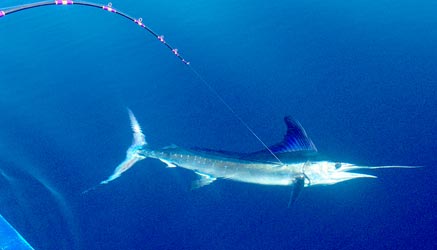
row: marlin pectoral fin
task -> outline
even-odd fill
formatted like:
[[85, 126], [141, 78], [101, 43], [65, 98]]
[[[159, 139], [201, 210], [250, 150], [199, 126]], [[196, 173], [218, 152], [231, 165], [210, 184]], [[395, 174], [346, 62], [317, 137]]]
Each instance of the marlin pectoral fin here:
[[203, 173], [197, 172], [195, 172], [198, 176], [200, 178], [192, 182], [192, 186], [191, 188], [192, 190], [195, 189], [208, 185], [215, 181], [217, 178], [211, 176]]
[[292, 193], [290, 194], [290, 198], [288, 203], [288, 207], [290, 207], [297, 199], [300, 193], [304, 187], [305, 183], [305, 177], [298, 177], [300, 178], [296, 178], [292, 188]]

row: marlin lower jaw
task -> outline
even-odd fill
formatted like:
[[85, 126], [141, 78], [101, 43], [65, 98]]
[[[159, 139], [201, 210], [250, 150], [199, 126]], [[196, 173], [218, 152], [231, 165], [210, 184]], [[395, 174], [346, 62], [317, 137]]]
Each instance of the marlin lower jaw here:
[[340, 168], [335, 170], [331, 174], [332, 183], [329, 184], [335, 184], [341, 182], [355, 179], [360, 178], [377, 178], [376, 176], [372, 175], [359, 173], [349, 172], [350, 171], [360, 169], [366, 169], [366, 167], [353, 165], [355, 164], [342, 163]]
[[372, 175], [357, 173], [346, 172], [340, 171], [342, 172], [335, 172], [332, 174], [331, 175], [331, 179], [330, 177], [331, 182], [325, 184], [335, 184], [341, 182], [355, 179], [360, 178], [377, 178], [376, 176]]
[[377, 178], [376, 176], [367, 174], [349, 172], [349, 171], [367, 169], [371, 169], [369, 170], [376, 169], [409, 169], [420, 168], [420, 166], [359, 166], [352, 164], [346, 163], [342, 163], [339, 168], [334, 171], [333, 170], [330, 174], [330, 182], [327, 184], [333, 184], [349, 180], [360, 178]]
[[346, 181], [355, 179], [360, 178], [377, 178], [376, 176], [365, 174], [358, 173], [342, 172], [334, 172], [329, 174], [329, 177], [325, 177], [321, 178], [319, 177], [313, 178], [309, 177], [309, 181], [308, 186], [321, 185], [331, 185]]
[[315, 162], [307, 166], [304, 172], [309, 181], [308, 186], [319, 185], [331, 185], [342, 182], [359, 178], [377, 178], [376, 176], [360, 173], [354, 173], [349, 171], [360, 169], [366, 169], [366, 167], [354, 166], [356, 165], [346, 163], [342, 163], [325, 161]]

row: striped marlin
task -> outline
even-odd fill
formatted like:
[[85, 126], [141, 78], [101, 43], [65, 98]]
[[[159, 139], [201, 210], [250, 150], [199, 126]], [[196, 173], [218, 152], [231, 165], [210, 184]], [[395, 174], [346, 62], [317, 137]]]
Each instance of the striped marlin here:
[[138, 162], [147, 158], [157, 159], [164, 163], [170, 168], [179, 167], [193, 171], [198, 175], [198, 179], [193, 181], [192, 188], [198, 188], [212, 183], [218, 179], [224, 179], [248, 183], [267, 185], [293, 186], [293, 191], [289, 202], [293, 202], [298, 196], [300, 191], [305, 187], [320, 185], [330, 185], [358, 178], [375, 178], [377, 176], [349, 171], [363, 169], [398, 168], [416, 168], [412, 166], [359, 166], [348, 163], [325, 160], [319, 155], [315, 146], [300, 123], [288, 116], [284, 118], [287, 130], [282, 142], [278, 143], [263, 150], [251, 153], [239, 153], [198, 148], [186, 149], [175, 146], [171, 146], [160, 149], [155, 149], [149, 146], [139, 124], [132, 111], [128, 110], [133, 134], [133, 143], [127, 151], [126, 159], [116, 168], [111, 176], [99, 184], [106, 184], [116, 179]]

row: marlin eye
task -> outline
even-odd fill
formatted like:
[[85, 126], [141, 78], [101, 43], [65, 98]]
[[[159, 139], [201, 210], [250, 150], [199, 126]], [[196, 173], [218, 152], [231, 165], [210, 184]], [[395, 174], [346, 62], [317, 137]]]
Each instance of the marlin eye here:
[[336, 170], [337, 169], [341, 168], [341, 163], [336, 163], [335, 166]]

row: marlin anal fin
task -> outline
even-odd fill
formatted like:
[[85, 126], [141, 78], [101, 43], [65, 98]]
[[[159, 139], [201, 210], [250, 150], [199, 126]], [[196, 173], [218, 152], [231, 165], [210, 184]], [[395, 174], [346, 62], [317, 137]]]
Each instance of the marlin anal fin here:
[[169, 161], [163, 159], [159, 159], [160, 161], [166, 164], [168, 168], [176, 168], [177, 166], [173, 163]]
[[122, 163], [118, 165], [111, 176], [107, 179], [101, 182], [100, 184], [106, 184], [115, 179], [119, 177], [119, 176], [130, 168], [137, 162], [146, 158], [143, 153], [144, 150], [147, 145], [144, 134], [143, 134], [140, 126], [132, 111], [128, 109], [129, 116], [131, 124], [131, 128], [133, 133], [133, 143], [128, 149], [126, 153], [126, 158]]
[[192, 190], [195, 189], [208, 185], [215, 181], [217, 178], [210, 176], [210, 175], [198, 172], [194, 172], [198, 175], [199, 178], [196, 180], [192, 182], [192, 186], [191, 187]]
[[290, 207], [297, 199], [299, 195], [303, 189], [305, 184], [305, 178], [303, 175], [302, 177], [296, 178], [292, 187], [292, 191], [290, 195], [290, 198], [288, 203], [288, 207]]

